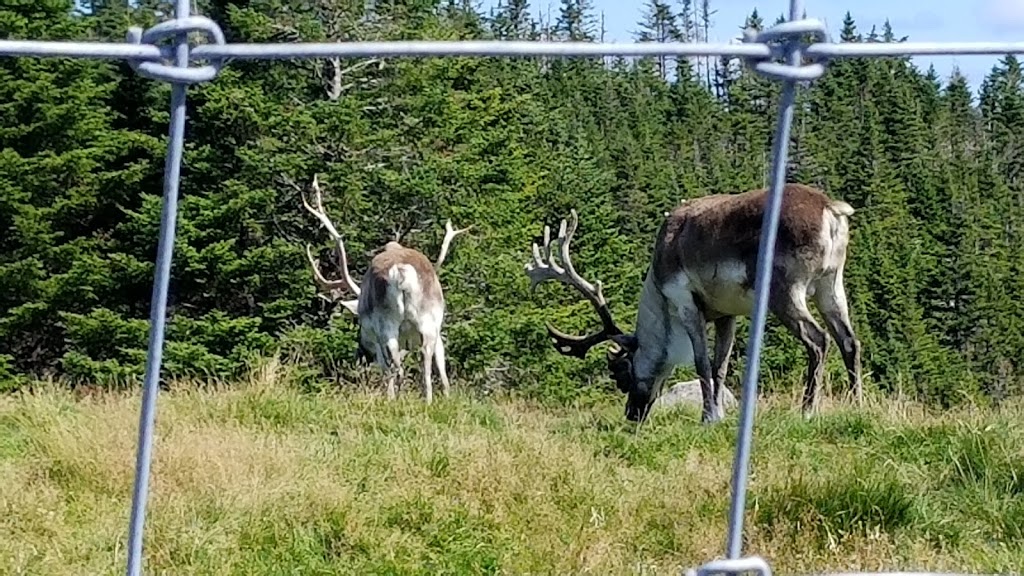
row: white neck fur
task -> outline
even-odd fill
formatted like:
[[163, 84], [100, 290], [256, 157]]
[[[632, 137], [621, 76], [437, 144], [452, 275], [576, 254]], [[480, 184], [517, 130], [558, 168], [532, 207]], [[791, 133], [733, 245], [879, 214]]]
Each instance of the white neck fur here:
[[636, 325], [636, 332], [638, 347], [633, 360], [635, 376], [638, 380], [661, 379], [669, 377], [677, 364], [693, 363], [692, 345], [680, 320], [675, 317], [675, 305], [665, 297], [654, 280], [653, 267], [648, 272], [644, 282], [638, 309]]

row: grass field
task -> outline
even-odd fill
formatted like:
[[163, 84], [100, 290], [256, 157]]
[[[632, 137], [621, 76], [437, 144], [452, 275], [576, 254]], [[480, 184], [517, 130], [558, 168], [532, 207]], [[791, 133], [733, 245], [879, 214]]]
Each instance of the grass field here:
[[[696, 409], [663, 410], [639, 432], [624, 420], [618, 396], [598, 408], [553, 409], [510, 398], [473, 399], [463, 394], [424, 408], [413, 389], [393, 404], [365, 393], [307, 393], [290, 386], [272, 364], [247, 382], [219, 389], [174, 391], [161, 395], [146, 540], [147, 574], [669, 574], [723, 555], [736, 415], [712, 428], [700, 426]], [[761, 405], [756, 430], [745, 552], [764, 555], [779, 574], [825, 570], [932, 569], [1012, 573], [1024, 565], [1024, 450], [1021, 406], [930, 415], [914, 405], [877, 403], [862, 411], [826, 405], [822, 416], [805, 423], [788, 398]], [[99, 394], [81, 397], [53, 388], [0, 400], [0, 574], [98, 575], [123, 573], [139, 402], [138, 394]]]

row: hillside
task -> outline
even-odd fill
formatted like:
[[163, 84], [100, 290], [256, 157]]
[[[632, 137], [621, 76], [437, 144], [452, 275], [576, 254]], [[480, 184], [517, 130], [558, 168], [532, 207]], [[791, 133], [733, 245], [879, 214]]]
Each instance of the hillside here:
[[[757, 188], [766, 184], [779, 87], [732, 59], [666, 57], [633, 59], [457, 58], [231, 62], [214, 81], [191, 87], [177, 239], [171, 278], [165, 376], [177, 379], [238, 379], [250, 358], [281, 353], [322, 377], [346, 380], [355, 345], [351, 318], [317, 298], [303, 245], [311, 244], [327, 276], [336, 276], [327, 236], [301, 205], [297, 192], [317, 175], [328, 212], [344, 236], [355, 277], [363, 275], [371, 254], [394, 238], [436, 256], [446, 219], [473, 231], [455, 240], [441, 276], [449, 300], [448, 363], [460, 377], [500, 387], [528, 386], [534, 396], [574, 400], [586, 382], [606, 381], [599, 353], [584, 362], [559, 357], [545, 337], [544, 320], [554, 320], [564, 331], [586, 331], [598, 322], [589, 305], [565, 287], [543, 286], [530, 298], [523, 268], [533, 241], [575, 208], [581, 218], [572, 259], [585, 278], [602, 281], [613, 314], [629, 331], [661, 215], [681, 199]], [[855, 207], [845, 283], [869, 385], [943, 407], [1016, 396], [1024, 384], [1024, 146], [1024, 73], [1012, 55], [995, 66], [975, 95], [958, 72], [945, 79], [902, 58], [836, 59], [822, 78], [800, 92], [791, 143], [790, 180], [816, 186]], [[0, 65], [0, 157], [0, 382], [0, 390], [17, 389], [26, 378], [51, 377], [108, 386], [139, 382], [143, 365], [167, 128], [168, 86], [138, 77], [123, 63], [5, 57]], [[510, 0], [493, 13], [479, 13], [468, 2], [383, 2], [367, 23], [362, 2], [196, 0], [195, 9], [217, 21], [232, 42], [344, 41], [370, 38], [596, 40], [601, 33], [586, 0], [563, 0], [551, 20], [537, 20], [538, 5]], [[128, 24], [152, 25], [161, 3], [86, 2], [86, 12], [72, 12], [73, 0], [0, 7], [0, 32], [10, 38], [122, 40]], [[640, 32], [650, 40], [694, 40], [716, 3], [650, 1]], [[771, 318], [763, 360], [768, 381], [790, 383], [803, 369], [803, 347]], [[852, 14], [843, 23], [837, 42], [899, 41], [898, 29], [859, 29]], [[747, 322], [742, 320], [734, 353], [736, 375], [741, 371]], [[761, 29], [772, 24], [755, 10], [743, 25]], [[832, 377], [844, 375], [834, 345], [828, 366]]]
[[[622, 420], [618, 398], [579, 408], [546, 408], [523, 399], [456, 397], [427, 409], [410, 393], [391, 405], [368, 393], [301, 392], [272, 363], [250, 380], [228, 388], [183, 386], [161, 396], [146, 552], [149, 572], [181, 574], [580, 574], [670, 574], [723, 553], [735, 419], [714, 428], [700, 427], [696, 410], [675, 409], [661, 413], [639, 432]], [[1024, 564], [1024, 443], [1019, 406], [990, 411], [964, 409], [935, 416], [912, 404], [874, 401], [863, 413], [827, 404], [823, 416], [805, 423], [790, 398], [778, 398], [763, 406], [756, 432], [746, 551], [765, 555], [778, 573], [851, 569], [924, 569], [1007, 574]], [[107, 391], [76, 397], [61, 387], [44, 387], [38, 393], [0, 397], [0, 574], [116, 574], [123, 570], [139, 397]]]

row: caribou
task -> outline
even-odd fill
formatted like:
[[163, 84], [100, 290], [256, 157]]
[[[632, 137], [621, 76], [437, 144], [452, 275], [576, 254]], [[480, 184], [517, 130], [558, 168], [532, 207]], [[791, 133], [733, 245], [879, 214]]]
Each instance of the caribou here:
[[[625, 417], [630, 421], [643, 424], [665, 381], [678, 365], [694, 365], [702, 387], [702, 423], [714, 423], [723, 419], [723, 387], [734, 342], [737, 316], [750, 317], [753, 311], [756, 262], [768, 189], [759, 189], [733, 194], [715, 194], [684, 201], [666, 214], [655, 238], [653, 253], [642, 284], [634, 333], [624, 333], [615, 323], [599, 282], [591, 283], [579, 275], [570, 261], [570, 244], [579, 222], [574, 208], [568, 223], [563, 218], [556, 242], [560, 264], [554, 259], [549, 226], [544, 226], [543, 249], [534, 242], [532, 260], [525, 264], [531, 294], [542, 281], [558, 281], [579, 291], [597, 309], [603, 328], [586, 336], [568, 335], [547, 322], [547, 332], [560, 354], [582, 359], [593, 346], [611, 340], [606, 356], [607, 367], [620, 392], [626, 394]], [[801, 410], [806, 418], [815, 411], [827, 347], [826, 334], [808, 310], [807, 297], [812, 298], [839, 348], [848, 374], [850, 390], [857, 403], [862, 400], [861, 347], [851, 323], [843, 279], [853, 208], [813, 187], [791, 183], [784, 186], [769, 298], [769, 311], [805, 346], [808, 362]], [[707, 323], [715, 324], [714, 359], [708, 359]]]
[[[407, 352], [418, 346], [422, 357], [422, 396], [427, 405], [433, 401], [432, 366], [436, 364], [444, 398], [449, 396], [450, 386], [446, 368], [446, 354], [441, 332], [445, 314], [445, 300], [438, 273], [448, 253], [452, 240], [458, 235], [468, 231], [471, 227], [455, 230], [449, 219], [445, 224], [445, 233], [436, 262], [432, 264], [422, 252], [402, 245], [396, 240], [389, 241], [371, 260], [368, 269], [358, 285], [353, 279], [349, 270], [344, 241], [324, 209], [322, 194], [316, 175], [310, 186], [314, 196], [313, 204], [308, 201], [304, 193], [300, 194], [303, 205], [321, 224], [335, 242], [341, 277], [332, 281], [324, 277], [308, 243], [306, 253], [320, 296], [332, 302], [339, 301], [356, 319], [358, 327], [356, 359], [360, 361], [374, 360], [386, 374], [387, 398], [396, 398], [396, 383], [404, 377], [403, 361]], [[355, 295], [355, 299], [343, 299], [346, 291]]]

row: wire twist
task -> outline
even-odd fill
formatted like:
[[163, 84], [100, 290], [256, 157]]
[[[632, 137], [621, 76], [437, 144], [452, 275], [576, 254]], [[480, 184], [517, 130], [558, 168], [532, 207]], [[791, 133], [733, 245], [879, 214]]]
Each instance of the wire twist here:
[[[825, 70], [826, 57], [814, 57], [810, 64], [791, 65], [773, 61], [776, 58], [788, 59], [788, 55], [799, 48], [818, 43], [831, 44], [830, 34], [822, 21], [812, 18], [784, 22], [760, 31], [749, 28], [744, 30], [743, 43], [768, 45], [773, 55], [767, 58], [749, 57], [745, 59], [747, 65], [763, 76], [780, 81], [813, 81], [822, 76]], [[772, 45], [773, 41], [782, 43]]]
[[[129, 43], [136, 44], [148, 44], [156, 46], [162, 41], [193, 32], [201, 32], [214, 44], [222, 46], [226, 44], [225, 36], [216, 22], [204, 16], [190, 16], [168, 20], [143, 31], [140, 27], [130, 27], [126, 35]], [[174, 65], [171, 56], [165, 54], [165, 58], [158, 60], [129, 60], [129, 65], [139, 74], [150, 79], [172, 83], [188, 85], [210, 81], [217, 76], [223, 64], [223, 59], [215, 57], [209, 58], [209, 64], [201, 67], [179, 67]]]
[[695, 569], [689, 569], [685, 571], [684, 576], [718, 576], [751, 573], [761, 576], [772, 576], [771, 568], [761, 556], [750, 556], [737, 559], [721, 559], [708, 562]]

